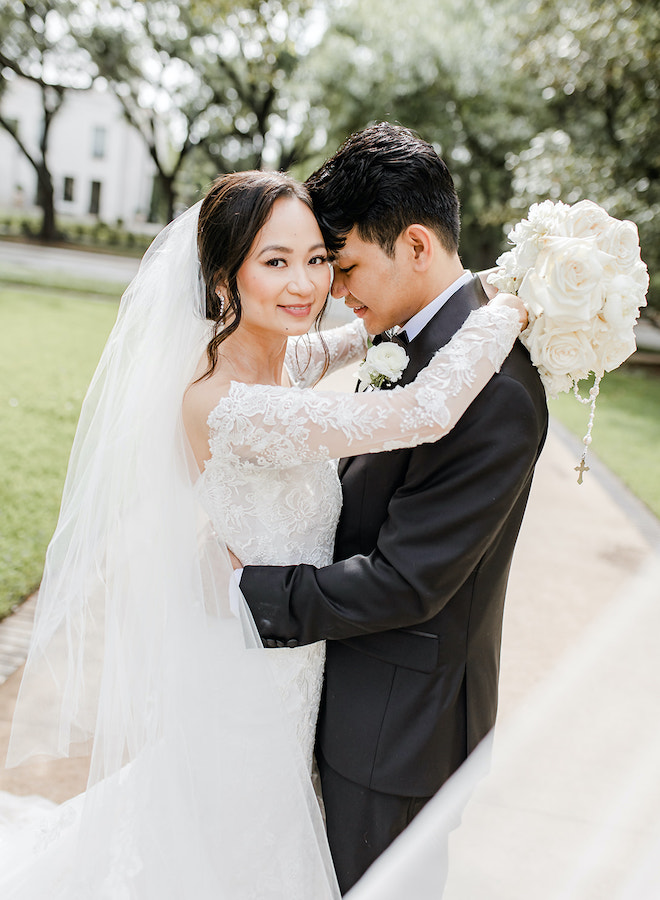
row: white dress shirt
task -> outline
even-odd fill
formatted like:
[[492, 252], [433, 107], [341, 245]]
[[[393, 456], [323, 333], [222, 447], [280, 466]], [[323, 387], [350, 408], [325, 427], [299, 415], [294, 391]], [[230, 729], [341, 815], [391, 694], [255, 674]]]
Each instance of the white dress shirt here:
[[405, 332], [409, 342], [412, 341], [423, 329], [435, 315], [456, 292], [463, 286], [473, 279], [471, 271], [467, 270], [437, 297], [424, 307], [416, 314], [400, 329], [399, 334]]

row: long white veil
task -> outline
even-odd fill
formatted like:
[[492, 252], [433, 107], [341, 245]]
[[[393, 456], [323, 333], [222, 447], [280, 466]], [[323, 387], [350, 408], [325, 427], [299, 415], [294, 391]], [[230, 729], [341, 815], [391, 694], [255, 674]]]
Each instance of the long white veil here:
[[281, 898], [286, 884], [300, 900], [338, 896], [320, 812], [301, 753], [291, 732], [258, 637], [244, 608], [242, 623], [229, 612], [228, 589], [232, 571], [221, 536], [216, 536], [196, 494], [197, 471], [182, 428], [181, 402], [209, 336], [196, 242], [199, 204], [175, 220], [156, 238], [123, 298], [119, 314], [84, 403], [69, 466], [58, 526], [48, 551], [30, 651], [17, 705], [7, 762], [15, 764], [37, 752], [57, 757], [91, 752], [90, 784], [84, 795], [58, 813], [30, 867], [1, 885], [3, 897], [135, 897], [145, 900], [250, 896]]
[[[61, 756], [92, 752], [90, 780], [86, 794], [59, 809], [36, 845], [31, 833], [2, 860], [0, 896], [10, 898], [166, 900], [257, 897], [261, 900], [321, 900], [339, 897], [316, 799], [247, 611], [239, 622], [228, 609], [229, 560], [198, 500], [196, 476], [181, 423], [181, 399], [208, 338], [196, 244], [197, 206], [173, 222], [154, 242], [124, 297], [119, 316], [85, 400], [69, 468], [57, 530], [49, 548], [30, 653], [18, 701], [9, 753], [12, 765], [36, 753]], [[350, 893], [351, 900], [439, 900], [444, 873], [438, 863], [438, 849], [450, 831], [450, 861], [445, 900], [539, 900], [562, 897], [644, 900], [660, 896], [657, 851], [660, 846], [660, 693], [658, 657], [660, 565], [656, 565], [605, 618], [594, 639], [534, 703], [520, 727], [497, 736], [493, 760], [484, 744]], [[656, 702], [650, 706], [634, 688], [643, 683]]]
[[[657, 900], [660, 893], [660, 559], [657, 555], [609, 608], [584, 639], [532, 695], [512, 721], [484, 742], [348, 895], [351, 900], [398, 900], [405, 896], [421, 900], [463, 900]], [[446, 873], [440, 849], [449, 836], [448, 878], [443, 892]]]

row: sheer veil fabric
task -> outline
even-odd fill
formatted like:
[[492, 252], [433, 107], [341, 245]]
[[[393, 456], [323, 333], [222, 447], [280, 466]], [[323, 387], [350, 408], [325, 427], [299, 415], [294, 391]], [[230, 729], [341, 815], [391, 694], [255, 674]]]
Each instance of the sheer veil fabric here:
[[[512, 721], [483, 742], [408, 828], [347, 895], [350, 900], [395, 900], [410, 896], [420, 900], [546, 900], [603, 900], [656, 900], [660, 895], [660, 672], [657, 662], [660, 642], [660, 555], [656, 555], [575, 647], [532, 695]], [[443, 892], [442, 884], [447, 873], [439, 862], [439, 850], [449, 837], [448, 878]]]
[[33, 822], [0, 834], [2, 898], [177, 898], [335, 898], [339, 896], [318, 805], [300, 749], [290, 729], [246, 605], [240, 622], [229, 610], [228, 591], [232, 571], [226, 551], [198, 500], [197, 471], [182, 428], [181, 401], [209, 335], [196, 243], [199, 203], [175, 220], [156, 238], [123, 298], [117, 320], [85, 399], [70, 461], [58, 526], [48, 551], [31, 648], [19, 696], [8, 756], [10, 766], [40, 752], [57, 757], [91, 752], [90, 782], [85, 794], [54, 810], [41, 823], [36, 842]]
[[[10, 765], [41, 752], [56, 757], [92, 752], [87, 792], [55, 809], [28, 798], [7, 824], [0, 807], [0, 896], [5, 900], [182, 900], [322, 900], [339, 897], [317, 801], [246, 606], [240, 621], [229, 612], [230, 562], [199, 500], [198, 475], [181, 426], [181, 400], [208, 337], [196, 243], [198, 205], [178, 218], [156, 238], [128, 290], [84, 404], [70, 462], [59, 522], [48, 552], [31, 649], [19, 697], [9, 752]], [[351, 900], [438, 900], [437, 847], [444, 834], [451, 832], [447, 899], [590, 897], [651, 898], [660, 893], [657, 865], [660, 716], [636, 697], [635, 684], [658, 684], [657, 637], [659, 630], [658, 563], [622, 604], [607, 615], [588, 652], [581, 652], [536, 702], [522, 725], [496, 742], [493, 760], [485, 744], [350, 893]], [[557, 734], [576, 735], [573, 747], [558, 746]], [[587, 786], [583, 772], [598, 773]]]

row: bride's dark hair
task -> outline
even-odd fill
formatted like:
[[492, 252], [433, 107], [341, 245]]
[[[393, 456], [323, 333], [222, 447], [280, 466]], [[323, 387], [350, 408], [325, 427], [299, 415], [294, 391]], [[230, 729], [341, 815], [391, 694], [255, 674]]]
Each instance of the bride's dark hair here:
[[[207, 347], [209, 366], [202, 379], [210, 376], [216, 368], [219, 345], [238, 328], [242, 316], [241, 300], [237, 285], [237, 276], [259, 232], [268, 219], [276, 201], [282, 198], [297, 198], [314, 213], [312, 202], [307, 188], [283, 172], [244, 171], [220, 176], [215, 181], [203, 201], [199, 212], [197, 243], [202, 275], [206, 293], [205, 302], [206, 318], [215, 323], [213, 336]], [[226, 287], [224, 304], [216, 291], [220, 283]], [[315, 319], [317, 331], [326, 305]]]

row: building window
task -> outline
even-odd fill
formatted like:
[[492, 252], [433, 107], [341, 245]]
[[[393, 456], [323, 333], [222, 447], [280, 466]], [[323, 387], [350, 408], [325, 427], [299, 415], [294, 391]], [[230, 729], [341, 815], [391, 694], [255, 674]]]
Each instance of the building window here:
[[96, 181], [92, 181], [91, 184], [89, 210], [89, 214], [98, 216], [100, 211], [101, 188], [102, 186], [100, 182]]
[[105, 157], [106, 149], [106, 129], [101, 126], [95, 126], [93, 130], [92, 153], [94, 159], [101, 159]]
[[69, 176], [65, 176], [63, 184], [63, 200], [71, 203], [74, 199], [74, 178]]

